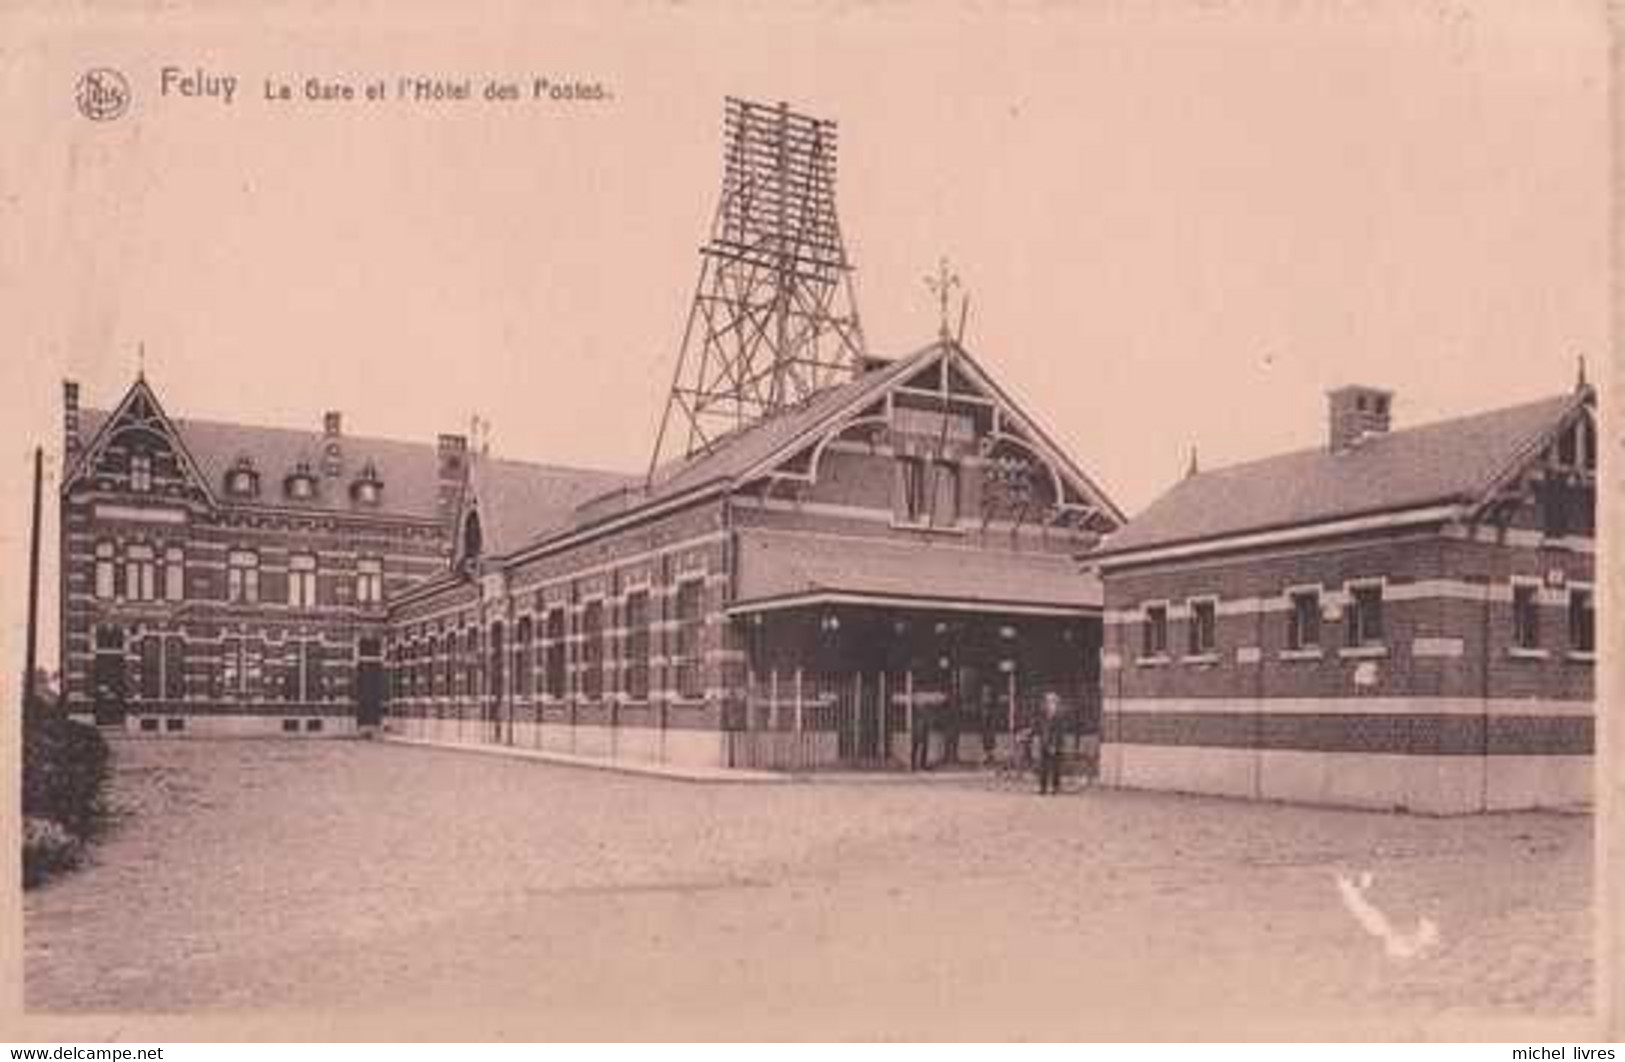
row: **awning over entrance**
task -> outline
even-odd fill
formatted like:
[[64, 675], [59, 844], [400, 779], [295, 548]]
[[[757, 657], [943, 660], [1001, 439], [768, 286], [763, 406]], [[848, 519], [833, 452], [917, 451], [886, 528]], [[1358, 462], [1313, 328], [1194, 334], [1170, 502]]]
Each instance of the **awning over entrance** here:
[[843, 603], [1050, 615], [1089, 615], [1098, 613], [1102, 603], [1101, 583], [1080, 570], [1069, 554], [972, 548], [952, 541], [902, 543], [866, 537], [747, 529], [739, 533], [737, 597], [729, 613], [740, 614], [826, 603]]

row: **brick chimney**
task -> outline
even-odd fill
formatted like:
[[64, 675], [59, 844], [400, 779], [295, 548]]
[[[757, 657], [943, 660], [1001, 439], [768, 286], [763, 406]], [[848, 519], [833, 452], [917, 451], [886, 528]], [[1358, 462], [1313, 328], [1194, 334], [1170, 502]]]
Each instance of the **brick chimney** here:
[[438, 499], [442, 512], [449, 513], [457, 500], [467, 476], [468, 464], [468, 441], [466, 436], [458, 434], [439, 434], [437, 447], [438, 463]]
[[328, 477], [340, 477], [344, 470], [344, 463], [342, 447], [340, 441], [342, 420], [339, 411], [327, 411], [324, 416], [324, 439], [322, 457], [322, 473]]
[[83, 446], [80, 428], [79, 387], [76, 381], [63, 380], [64, 451], [65, 463], [70, 462], [77, 457]]
[[1338, 452], [1357, 446], [1366, 435], [1385, 433], [1390, 429], [1393, 392], [1361, 385], [1349, 385], [1328, 392], [1329, 414], [1329, 449]]

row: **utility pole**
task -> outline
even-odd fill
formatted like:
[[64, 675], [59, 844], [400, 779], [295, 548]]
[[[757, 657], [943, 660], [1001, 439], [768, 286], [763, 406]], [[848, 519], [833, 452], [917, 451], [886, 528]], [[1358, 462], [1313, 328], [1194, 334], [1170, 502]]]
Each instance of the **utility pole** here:
[[36, 669], [41, 521], [43, 464], [43, 447], [36, 445], [34, 452], [33, 501], [30, 551], [29, 590], [26, 643], [26, 658], [22, 707], [26, 713], [33, 704], [36, 694]]

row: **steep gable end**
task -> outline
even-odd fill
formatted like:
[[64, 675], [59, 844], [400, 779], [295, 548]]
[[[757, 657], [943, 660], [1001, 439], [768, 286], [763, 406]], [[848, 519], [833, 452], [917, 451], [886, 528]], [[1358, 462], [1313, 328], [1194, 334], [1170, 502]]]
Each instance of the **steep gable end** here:
[[63, 492], [78, 484], [92, 481], [102, 488], [136, 495], [214, 504], [214, 493], [184, 442], [176, 424], [167, 416], [144, 376], [138, 378], [115, 409], [107, 415], [64, 475]]

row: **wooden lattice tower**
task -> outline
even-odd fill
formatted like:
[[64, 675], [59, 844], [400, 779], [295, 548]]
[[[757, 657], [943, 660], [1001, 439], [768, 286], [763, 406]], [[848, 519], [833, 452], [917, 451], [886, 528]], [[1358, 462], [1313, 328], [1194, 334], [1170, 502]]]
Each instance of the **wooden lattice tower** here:
[[835, 207], [836, 124], [797, 113], [781, 102], [775, 106], [727, 98], [723, 189], [708, 244], [702, 249], [702, 269], [650, 467], [651, 478], [663, 458], [704, 453], [730, 432], [794, 405], [861, 370], [865, 349]]

